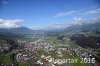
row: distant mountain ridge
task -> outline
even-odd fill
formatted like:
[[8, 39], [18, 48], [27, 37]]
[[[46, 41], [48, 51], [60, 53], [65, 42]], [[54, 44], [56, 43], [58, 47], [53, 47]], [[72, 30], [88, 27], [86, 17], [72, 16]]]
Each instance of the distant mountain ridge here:
[[44, 30], [33, 30], [29, 28], [25, 27], [20, 27], [16, 28], [8, 28], [10, 29], [4, 28], [0, 28], [0, 33], [3, 33], [1, 34], [5, 33], [4, 34], [7, 33], [18, 35], [23, 35], [34, 34], [34, 35], [38, 34], [42, 34], [46, 31]]
[[[18, 34], [16, 35], [21, 34], [19, 35], [24, 34], [22, 35], [27, 34], [43, 34], [47, 33], [51, 32], [49, 33], [58, 32], [58, 33], [61, 32], [59, 33], [64, 32], [68, 32], [66, 33], [74, 32], [72, 33], [77, 32], [84, 32], [94, 30], [96, 30], [100, 32], [100, 22], [94, 22], [96, 23], [86, 24], [80, 25], [74, 24], [76, 25], [65, 26], [64, 24], [64, 28], [60, 29], [54, 29], [50, 30], [52, 29], [48, 30], [33, 30], [29, 28], [25, 27], [13, 28], [8, 28], [10, 29], [4, 28], [0, 28], [0, 33], [7, 33]], [[65, 27], [66, 27], [66, 28], [65, 29]]]
[[85, 31], [96, 30], [100, 31], [100, 23], [93, 23], [95, 24], [90, 24], [78, 25], [74, 25], [70, 26], [64, 30], [67, 32], [82, 32], [80, 31], [84, 32]]
[[1, 28], [0, 31], [2, 33], [7, 33], [20, 34], [32, 34], [33, 32], [34, 31], [30, 29], [25, 27], [21, 27], [17, 28], [11, 28], [7, 29], [5, 28]]

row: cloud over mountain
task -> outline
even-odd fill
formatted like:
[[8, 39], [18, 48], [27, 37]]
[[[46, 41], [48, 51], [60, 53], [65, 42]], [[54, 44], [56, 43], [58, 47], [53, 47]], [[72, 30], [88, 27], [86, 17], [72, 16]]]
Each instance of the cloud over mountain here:
[[86, 21], [84, 20], [83, 19], [79, 17], [80, 18], [75, 17], [74, 20], [74, 24], [81, 25]]
[[75, 16], [73, 24], [77, 25], [90, 24], [99, 23], [100, 21], [100, 17], [97, 17], [87, 20], [80, 18], [76, 18]]
[[0, 19], [0, 28], [16, 28], [21, 26], [21, 22], [25, 21], [23, 20], [18, 19], [12, 20], [8, 20]]

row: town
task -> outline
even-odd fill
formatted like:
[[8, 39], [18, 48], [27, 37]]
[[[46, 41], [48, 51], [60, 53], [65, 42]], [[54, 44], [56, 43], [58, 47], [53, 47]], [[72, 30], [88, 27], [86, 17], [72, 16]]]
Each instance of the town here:
[[[67, 62], [60, 62], [58, 60], [54, 61], [54, 59], [62, 59], [62, 60], [63, 61], [63, 59], [68, 59], [69, 58], [74, 60], [72, 61], [70, 61], [74, 63], [75, 58], [76, 59], [75, 63], [79, 63], [81, 60], [79, 59], [84, 58], [94, 58], [92, 52], [91, 54], [90, 51], [85, 51], [87, 50], [79, 46], [76, 46], [75, 48], [74, 43], [72, 47], [70, 44], [52, 44], [52, 41], [50, 44], [47, 39], [40, 39], [42, 38], [35, 40], [31, 41], [21, 40], [17, 40], [17, 42], [16, 40], [18, 47], [14, 49], [10, 52], [7, 53], [7, 55], [10, 55], [13, 59], [13, 61], [11, 63], [7, 64], [1, 63], [1, 66], [10, 66], [8, 65], [14, 66], [18, 66], [18, 64], [26, 64], [26, 66], [32, 66], [30, 65], [37, 66], [35, 65], [42, 66], [62, 66], [60, 65], [65, 66], [72, 66], [70, 62], [65, 63]], [[11, 47], [11, 45], [7, 44], [3, 44], [1, 45], [0, 46], [0, 52], [3, 56], [5, 50], [9, 50]], [[89, 64], [95, 63], [95, 59], [94, 60], [94, 62], [89, 62], [91, 63], [86, 62], [86, 63], [84, 62], [86, 65]], [[67, 39], [68, 42], [70, 42], [70, 39]]]

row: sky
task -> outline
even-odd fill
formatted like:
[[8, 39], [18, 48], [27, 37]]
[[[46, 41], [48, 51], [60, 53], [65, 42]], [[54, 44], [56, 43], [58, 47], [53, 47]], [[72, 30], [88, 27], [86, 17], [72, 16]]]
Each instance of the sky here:
[[73, 22], [76, 18], [76, 22], [78, 20], [84, 19], [88, 19], [86, 20], [93, 18], [99, 17], [100, 15], [100, 0], [0, 0], [0, 28], [15, 28], [21, 26], [25, 26], [32, 29], [38, 29], [47, 27], [53, 25], [58, 24], [56, 25], [64, 24], [62, 25], [66, 24], [70, 24], [73, 23]]

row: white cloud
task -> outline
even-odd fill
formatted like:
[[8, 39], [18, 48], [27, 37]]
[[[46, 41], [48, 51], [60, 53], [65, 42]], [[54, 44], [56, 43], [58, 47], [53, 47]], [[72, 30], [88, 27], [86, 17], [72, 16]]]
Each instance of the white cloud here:
[[67, 12], [58, 13], [53, 17], [58, 17], [70, 15], [75, 13], [77, 11], [71, 11]]
[[85, 8], [77, 10], [70, 11], [58, 13], [54, 16], [52, 16], [56, 18], [57, 17], [68, 16], [74, 14], [78, 13], [76, 14], [82, 14], [83, 16], [83, 13], [88, 14], [95, 14], [93, 13], [97, 14], [100, 13], [100, 8], [96, 8], [93, 7], [89, 8]]
[[91, 10], [84, 12], [87, 14], [96, 14], [100, 13], [100, 8], [92, 10]]
[[75, 25], [79, 25], [88, 24], [100, 23], [100, 17], [97, 17], [87, 20], [80, 18], [76, 18], [75, 16], [73, 24]]
[[12, 20], [8, 20], [0, 19], [0, 28], [17, 28], [21, 26], [21, 22], [25, 21], [23, 20], [18, 19]]
[[92, 19], [91, 18], [90, 23], [99, 23], [100, 21], [100, 17], [97, 17]]
[[79, 18], [75, 17], [74, 18], [74, 24], [81, 25], [86, 21], [82, 19], [83, 18], [77, 17]]

